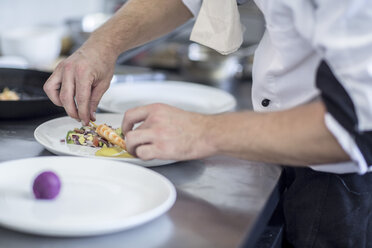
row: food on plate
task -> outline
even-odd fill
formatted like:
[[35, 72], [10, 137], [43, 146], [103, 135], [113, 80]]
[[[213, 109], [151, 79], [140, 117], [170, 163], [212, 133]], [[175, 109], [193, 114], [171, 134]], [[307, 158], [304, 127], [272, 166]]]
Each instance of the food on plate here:
[[96, 156], [114, 157], [127, 158], [134, 158], [126, 150], [126, 145], [120, 128], [115, 129], [110, 126], [106, 124], [97, 125], [92, 121], [89, 126], [83, 126], [80, 128], [76, 128], [68, 132], [64, 141], [68, 144], [72, 144], [85, 146], [97, 148], [102, 148], [95, 153]]
[[33, 192], [36, 199], [53, 199], [57, 197], [60, 191], [61, 186], [61, 182], [58, 176], [58, 175], [51, 171], [45, 171], [41, 173], [34, 179], [33, 186]]
[[0, 100], [4, 101], [15, 100], [19, 100], [20, 98], [18, 94], [14, 91], [9, 89], [10, 88], [5, 87], [2, 92], [1, 94], [0, 92]]
[[124, 150], [120, 148], [115, 146], [116, 147], [103, 147], [94, 154], [97, 156], [110, 157], [127, 158], [134, 158], [133, 156]]
[[125, 150], [126, 150], [126, 145], [124, 140], [122, 136], [121, 129], [120, 130], [121, 137], [115, 129], [115, 131], [110, 127], [105, 124], [102, 124], [97, 126], [95, 123], [91, 122], [96, 129], [96, 131], [98, 134], [100, 136], [104, 138], [109, 141], [109, 142], [118, 146]]
[[[102, 129], [101, 127], [98, 131], [97, 128], [102, 125], [96, 126], [98, 125], [94, 126], [83, 126], [79, 128], [76, 128], [67, 132], [66, 138], [65, 141], [67, 144], [72, 144], [85, 146], [92, 147], [112, 147], [116, 144], [109, 139], [102, 135]], [[110, 131], [115, 133], [120, 139], [124, 139], [122, 137], [121, 128], [114, 129], [110, 128]], [[111, 136], [113, 136], [112, 133]], [[116, 139], [118, 139], [117, 136]]]

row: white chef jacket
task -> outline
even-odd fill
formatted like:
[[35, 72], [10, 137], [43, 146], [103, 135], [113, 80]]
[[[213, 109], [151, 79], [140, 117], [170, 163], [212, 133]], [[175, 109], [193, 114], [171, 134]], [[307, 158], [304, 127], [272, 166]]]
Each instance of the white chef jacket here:
[[[346, 173], [357, 172], [362, 174], [371, 170], [372, 162], [364, 156], [355, 140], [355, 134], [367, 134], [372, 135], [372, 12], [372, 1], [368, 0], [256, 0], [257, 5], [263, 13], [266, 21], [266, 31], [256, 51], [253, 72], [252, 100], [255, 111], [274, 111], [288, 109], [306, 103], [319, 96], [321, 92], [316, 86], [316, 80], [317, 70], [321, 61], [326, 61], [337, 80], [353, 104], [357, 121], [354, 128], [354, 133], [348, 132], [343, 126], [342, 120], [338, 120], [328, 111], [325, 116], [325, 122], [327, 127], [334, 135], [345, 151], [351, 156], [352, 161], [343, 163], [312, 166], [314, 170], [325, 171], [335, 173]], [[183, 0], [183, 2], [196, 17], [201, 5], [201, 0]]]

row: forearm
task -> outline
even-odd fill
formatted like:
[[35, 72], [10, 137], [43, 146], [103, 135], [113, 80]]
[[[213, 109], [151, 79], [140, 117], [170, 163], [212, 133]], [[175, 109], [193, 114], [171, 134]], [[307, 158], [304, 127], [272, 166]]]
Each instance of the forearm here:
[[121, 53], [159, 37], [173, 30], [184, 23], [192, 17], [191, 13], [181, 0], [130, 0], [107, 22], [101, 27], [94, 32], [86, 43], [87, 46], [92, 45], [97, 46], [117, 56]]
[[[316, 102], [289, 110], [278, 112], [265, 113], [245, 112], [214, 116], [208, 118], [206, 132], [206, 139], [213, 148], [215, 153], [220, 153], [251, 160], [290, 165], [295, 165], [302, 166], [347, 161], [349, 158], [332, 135], [328, 130], [324, 123], [325, 108], [321, 102]], [[220, 135], [224, 133], [227, 135]]]

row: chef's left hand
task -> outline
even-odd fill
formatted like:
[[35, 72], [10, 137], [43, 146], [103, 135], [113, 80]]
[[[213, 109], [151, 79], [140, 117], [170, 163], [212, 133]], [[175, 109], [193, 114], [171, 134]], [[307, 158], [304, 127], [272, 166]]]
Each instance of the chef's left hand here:
[[[126, 138], [126, 143], [128, 152], [144, 160], [158, 159], [171, 160], [185, 160], [201, 158], [212, 155], [214, 151], [213, 147], [208, 144], [207, 131], [209, 127], [210, 117], [206, 115], [186, 111], [164, 104], [152, 104], [145, 106], [137, 107], [126, 112], [123, 120], [122, 131]], [[144, 122], [137, 128], [132, 130], [134, 125], [140, 122]]]

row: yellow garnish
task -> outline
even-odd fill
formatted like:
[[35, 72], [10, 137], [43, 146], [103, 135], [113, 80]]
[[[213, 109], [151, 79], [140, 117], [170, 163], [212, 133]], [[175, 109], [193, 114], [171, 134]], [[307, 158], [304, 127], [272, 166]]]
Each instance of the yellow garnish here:
[[92, 121], [89, 122], [96, 128], [99, 126], [97, 125]]
[[127, 158], [134, 158], [133, 156], [124, 150], [119, 147], [106, 147], [104, 146], [95, 153], [96, 156], [112, 157]]

